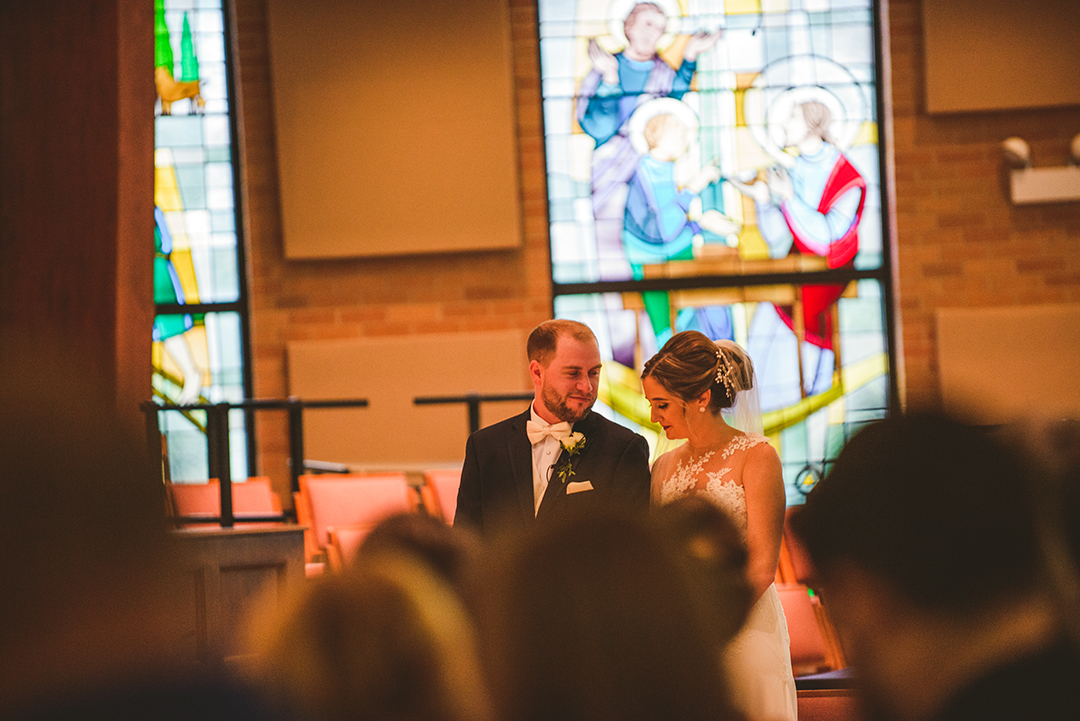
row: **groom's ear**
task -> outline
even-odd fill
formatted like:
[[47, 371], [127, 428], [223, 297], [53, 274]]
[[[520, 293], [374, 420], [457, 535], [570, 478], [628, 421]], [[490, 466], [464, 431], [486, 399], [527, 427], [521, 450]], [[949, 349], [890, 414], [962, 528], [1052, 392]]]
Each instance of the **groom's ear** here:
[[543, 373], [544, 369], [540, 362], [534, 359], [529, 362], [529, 372], [531, 380], [538, 385], [542, 382]]

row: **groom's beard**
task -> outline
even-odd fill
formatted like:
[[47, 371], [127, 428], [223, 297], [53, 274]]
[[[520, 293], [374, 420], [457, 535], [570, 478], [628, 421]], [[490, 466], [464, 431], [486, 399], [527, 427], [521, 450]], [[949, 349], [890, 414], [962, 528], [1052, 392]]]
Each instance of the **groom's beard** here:
[[570, 408], [566, 401], [570, 394], [562, 395], [546, 383], [542, 388], [541, 396], [544, 404], [551, 413], [561, 420], [572, 423], [582, 420], [588, 414], [596, 400], [596, 396], [590, 394], [590, 401], [580, 410]]

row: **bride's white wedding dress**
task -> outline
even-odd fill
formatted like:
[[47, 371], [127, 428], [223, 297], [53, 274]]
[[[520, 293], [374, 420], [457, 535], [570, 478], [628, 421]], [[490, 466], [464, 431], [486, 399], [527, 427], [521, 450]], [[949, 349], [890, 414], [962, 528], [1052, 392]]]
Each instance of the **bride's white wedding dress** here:
[[[789, 638], [785, 616], [775, 587], [771, 584], [754, 606], [743, 629], [725, 651], [724, 660], [734, 704], [751, 719], [784, 720], [797, 718], [797, 698], [790, 659]], [[725, 448], [692, 458], [683, 446], [656, 459], [653, 471], [653, 502], [663, 504], [691, 494], [703, 495], [727, 513], [745, 537], [747, 528], [746, 496], [742, 483], [742, 470], [748, 450], [768, 440], [762, 435], [737, 435]]]

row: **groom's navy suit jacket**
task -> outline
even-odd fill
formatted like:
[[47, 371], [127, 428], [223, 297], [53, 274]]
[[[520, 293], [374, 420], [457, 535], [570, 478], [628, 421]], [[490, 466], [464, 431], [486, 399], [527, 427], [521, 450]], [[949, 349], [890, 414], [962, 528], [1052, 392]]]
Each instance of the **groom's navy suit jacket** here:
[[[593, 412], [573, 424], [573, 431], [582, 433], [586, 440], [583, 449], [571, 458], [573, 474], [562, 483], [556, 470], [566, 462], [568, 455], [564, 449], [555, 464], [538, 512], [534, 513], [532, 448], [526, 430], [530, 409], [521, 414], [473, 433], [467, 441], [454, 525], [470, 527], [482, 533], [525, 528], [576, 513], [588, 513], [601, 507], [622, 506], [644, 513], [648, 509], [650, 494], [650, 473], [648, 465], [648, 445], [643, 437]], [[594, 489], [566, 494], [567, 484], [589, 481]]]

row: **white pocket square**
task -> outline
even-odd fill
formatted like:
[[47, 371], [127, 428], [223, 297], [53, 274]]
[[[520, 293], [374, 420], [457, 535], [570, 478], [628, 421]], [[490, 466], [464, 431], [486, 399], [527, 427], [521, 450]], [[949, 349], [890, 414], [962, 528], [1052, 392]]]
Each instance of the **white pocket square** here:
[[571, 482], [567, 484], [566, 495], [593, 490], [593, 487], [590, 481], [583, 481], [581, 482]]

